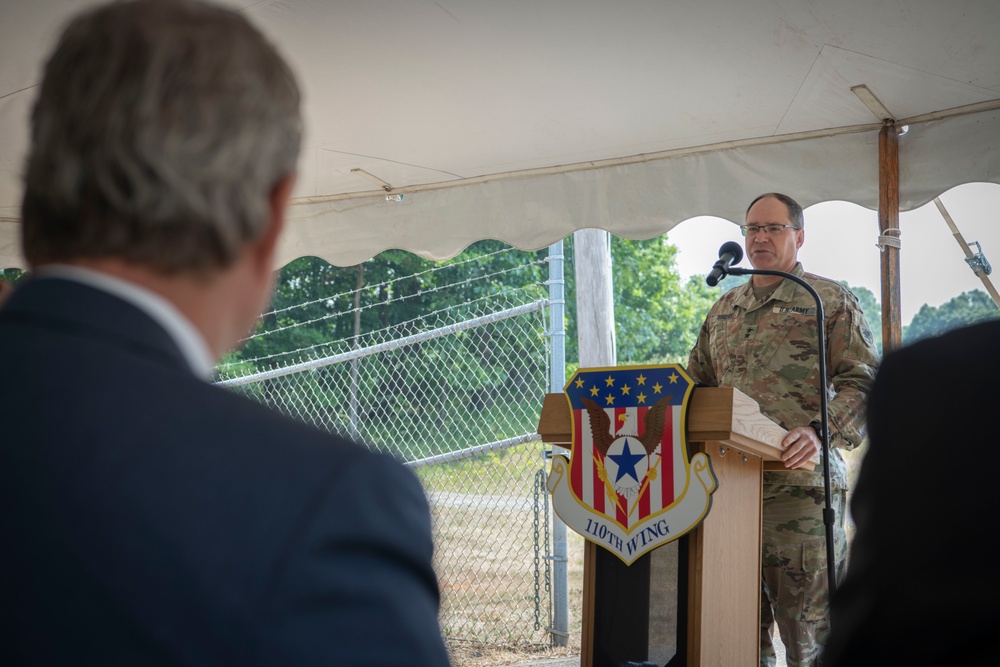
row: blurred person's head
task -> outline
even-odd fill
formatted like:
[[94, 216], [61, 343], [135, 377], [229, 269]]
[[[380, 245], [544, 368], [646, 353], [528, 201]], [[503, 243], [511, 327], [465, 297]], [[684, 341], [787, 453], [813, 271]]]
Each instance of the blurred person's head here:
[[137, 284], [166, 298], [200, 331], [217, 359], [234, 346], [252, 327], [271, 295], [275, 252], [290, 197], [301, 140], [300, 94], [292, 72], [272, 45], [239, 13], [193, 0], [136, 0], [87, 10], [69, 22], [46, 66], [33, 113], [22, 210], [24, 254], [33, 270], [51, 264], [76, 265]]
[[22, 214], [24, 254], [32, 266], [83, 259], [113, 258], [170, 275], [179, 272], [210, 272], [232, 265], [245, 244], [261, 237], [272, 214], [271, 195], [293, 176], [301, 141], [300, 94], [292, 73], [270, 43], [241, 14], [192, 0], [137, 0], [98, 7], [76, 17], [66, 28], [47, 63], [32, 117], [31, 147], [26, 166]]

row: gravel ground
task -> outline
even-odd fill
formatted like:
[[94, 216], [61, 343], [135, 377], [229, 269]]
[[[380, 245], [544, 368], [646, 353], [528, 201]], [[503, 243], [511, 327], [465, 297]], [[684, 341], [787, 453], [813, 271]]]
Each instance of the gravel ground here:
[[[524, 662], [508, 663], [488, 663], [492, 665], [501, 664], [511, 665], [511, 667], [580, 667], [580, 655], [556, 658], [534, 659], [530, 659]], [[776, 663], [777, 667], [786, 667], [785, 650], [779, 639], [775, 635], [775, 645], [777, 661]]]
[[[527, 662], [516, 663], [513, 667], [580, 667], [580, 658], [577, 656], [570, 658], [560, 658], [540, 660], [534, 660]], [[784, 651], [783, 646], [776, 646], [777, 652], [777, 667], [786, 667]]]

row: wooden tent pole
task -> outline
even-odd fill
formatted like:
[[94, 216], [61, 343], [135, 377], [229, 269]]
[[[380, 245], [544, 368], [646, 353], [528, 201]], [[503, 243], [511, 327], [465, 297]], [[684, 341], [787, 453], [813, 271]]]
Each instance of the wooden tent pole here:
[[883, 352], [887, 353], [900, 347], [902, 343], [901, 318], [899, 238], [899, 180], [898, 135], [894, 119], [886, 119], [879, 134], [879, 221], [881, 257], [881, 291]]

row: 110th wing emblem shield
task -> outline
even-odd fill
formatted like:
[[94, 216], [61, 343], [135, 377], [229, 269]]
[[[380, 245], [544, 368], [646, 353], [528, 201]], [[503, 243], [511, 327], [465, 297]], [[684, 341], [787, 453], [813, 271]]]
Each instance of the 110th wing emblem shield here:
[[694, 384], [679, 365], [664, 365], [587, 369], [576, 372], [564, 389], [572, 415], [571, 456], [554, 456], [548, 486], [556, 513], [574, 531], [614, 553], [628, 565], [641, 555], [679, 537], [696, 527], [707, 515], [717, 483], [709, 458], [700, 452], [689, 459], [686, 442], [686, 409]]

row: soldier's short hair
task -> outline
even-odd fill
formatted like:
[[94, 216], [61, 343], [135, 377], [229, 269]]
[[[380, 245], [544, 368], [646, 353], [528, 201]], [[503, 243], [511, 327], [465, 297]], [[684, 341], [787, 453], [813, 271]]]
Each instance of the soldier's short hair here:
[[26, 164], [22, 212], [24, 253], [31, 264], [82, 258], [116, 257], [167, 273], [227, 267], [235, 260], [242, 245], [263, 233], [269, 218], [269, 195], [281, 180], [294, 172], [302, 136], [299, 88], [289, 67], [265, 37], [237, 12], [193, 0], [136, 0], [102, 6], [78, 16], [67, 25], [47, 63], [32, 116], [31, 145]]
[[768, 192], [758, 196], [750, 203], [745, 213], [745, 217], [753, 206], [762, 199], [767, 198], [773, 198], [783, 203], [787, 207], [790, 222], [798, 229], [804, 229], [804, 216], [802, 207], [794, 199], [787, 195], [776, 192]]

